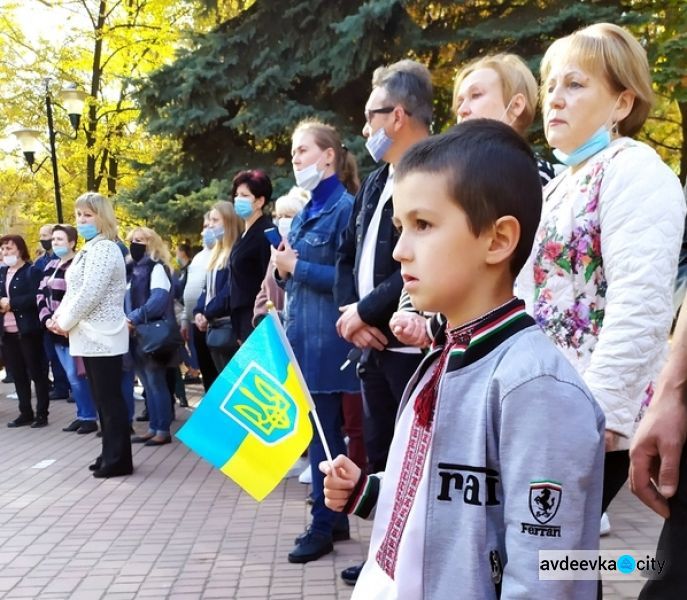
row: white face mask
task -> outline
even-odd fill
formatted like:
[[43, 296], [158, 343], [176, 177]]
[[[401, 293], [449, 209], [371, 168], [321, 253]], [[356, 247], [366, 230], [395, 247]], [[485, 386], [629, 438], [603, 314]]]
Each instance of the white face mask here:
[[14, 267], [17, 263], [18, 257], [15, 255], [6, 255], [8, 256], [4, 256], [3, 261], [6, 266], [10, 267]]
[[288, 234], [290, 230], [293, 218], [284, 217], [279, 219], [277, 226], [279, 233], [284, 239]]
[[322, 179], [324, 175], [324, 170], [319, 170], [317, 167], [317, 162], [316, 162], [298, 171], [294, 169], [294, 175], [296, 182], [299, 187], [308, 191], [311, 191], [315, 189]]

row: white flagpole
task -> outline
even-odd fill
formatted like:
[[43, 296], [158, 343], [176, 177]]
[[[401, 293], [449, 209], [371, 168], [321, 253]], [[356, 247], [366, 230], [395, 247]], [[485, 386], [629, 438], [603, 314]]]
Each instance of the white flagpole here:
[[272, 302], [268, 301], [266, 304], [268, 311], [268, 316], [274, 320], [277, 331], [280, 336], [287, 353], [294, 367], [295, 372], [300, 384], [306, 395], [316, 427], [319, 436], [321, 440], [330, 469], [334, 472], [332, 455], [323, 431], [322, 426], [313, 401], [297, 360], [294, 354], [278, 315]]

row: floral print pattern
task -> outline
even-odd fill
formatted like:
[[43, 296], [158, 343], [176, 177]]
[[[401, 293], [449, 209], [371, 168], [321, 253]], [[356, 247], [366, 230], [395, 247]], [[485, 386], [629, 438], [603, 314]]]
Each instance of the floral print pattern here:
[[535, 288], [534, 316], [537, 322], [566, 354], [571, 358], [579, 359], [593, 352], [603, 321], [607, 283], [604, 274], [601, 247], [601, 229], [598, 211], [599, 197], [605, 162], [600, 162], [578, 179], [568, 172], [554, 188], [545, 204], [539, 229], [535, 239], [533, 268]]

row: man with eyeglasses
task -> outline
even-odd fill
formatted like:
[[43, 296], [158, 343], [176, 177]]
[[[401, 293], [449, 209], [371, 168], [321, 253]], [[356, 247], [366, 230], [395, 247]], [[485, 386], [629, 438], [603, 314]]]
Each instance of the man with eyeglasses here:
[[[391, 65], [375, 69], [372, 80], [372, 90], [365, 107], [365, 124], [362, 131], [368, 151], [376, 163], [384, 163], [366, 178], [357, 194], [353, 212], [338, 249], [334, 293], [342, 314], [337, 323], [337, 330], [340, 335], [363, 351], [358, 367], [364, 404], [364, 435], [370, 473], [384, 470], [393, 433], [396, 414], [405, 386], [419, 364], [422, 356], [419, 349], [404, 346], [393, 336], [388, 323], [398, 304], [403, 284], [399, 264], [391, 257], [399, 235], [391, 221], [393, 210], [392, 203], [393, 167], [413, 144], [428, 136], [432, 119], [432, 88], [430, 72], [423, 64], [410, 60], [402, 60]], [[346, 583], [354, 585], [363, 565], [358, 565], [344, 570], [341, 575]]]

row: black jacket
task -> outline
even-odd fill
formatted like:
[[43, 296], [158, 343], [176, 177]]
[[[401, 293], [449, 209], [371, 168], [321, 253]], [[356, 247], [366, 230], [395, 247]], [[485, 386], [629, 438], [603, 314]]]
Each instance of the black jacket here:
[[390, 199], [382, 210], [375, 252], [373, 277], [374, 289], [363, 298], [359, 298], [358, 289], [358, 277], [363, 241], [379, 199], [387, 181], [389, 166], [385, 165], [371, 173], [364, 181], [356, 197], [352, 215], [347, 228], [343, 233], [337, 254], [336, 273], [334, 288], [335, 301], [341, 306], [358, 301], [358, 313], [363, 321], [382, 330], [390, 341], [390, 347], [400, 345], [390, 332], [388, 324], [392, 314], [396, 311], [403, 286], [399, 263], [393, 259], [392, 254], [398, 239], [399, 235], [391, 220], [393, 213], [393, 207]]
[[270, 244], [264, 234], [264, 230], [275, 226], [269, 217], [262, 215], [235, 244], [230, 255], [230, 288], [229, 295], [230, 309], [233, 311], [239, 308], [250, 308], [252, 317], [252, 310], [266, 272], [271, 257]]
[[[7, 294], [6, 283], [8, 268], [0, 268], [0, 298], [9, 297], [10, 305], [16, 320], [19, 333], [26, 334], [43, 330], [39, 318], [36, 297], [42, 273], [29, 263], [25, 263], [15, 274], [10, 283], [9, 295]], [[4, 314], [2, 314], [3, 333], [4, 331]]]

